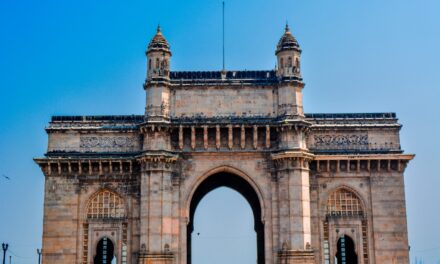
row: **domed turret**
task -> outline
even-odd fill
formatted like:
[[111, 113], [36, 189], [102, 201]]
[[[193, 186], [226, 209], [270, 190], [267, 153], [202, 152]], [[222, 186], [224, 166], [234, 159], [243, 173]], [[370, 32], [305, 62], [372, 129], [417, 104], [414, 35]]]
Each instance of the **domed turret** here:
[[277, 73], [279, 77], [300, 77], [300, 60], [301, 50], [299, 45], [297, 41], [290, 31], [289, 27], [286, 23], [285, 32], [278, 42], [275, 54], [277, 55], [278, 65], [277, 69]]
[[147, 52], [147, 56], [150, 52], [164, 51], [163, 52], [171, 53], [170, 50], [170, 46], [165, 38], [162, 33], [161, 30], [160, 25], [159, 27], [158, 25], [156, 34], [150, 42], [148, 46]]
[[276, 53], [277, 54], [282, 51], [291, 50], [297, 50], [295, 51], [301, 52], [300, 46], [299, 45], [297, 41], [291, 33], [288, 25], [286, 23], [285, 32], [278, 42]]
[[169, 62], [171, 55], [170, 46], [165, 38], [162, 33], [159, 25], [157, 31], [155, 35], [150, 42], [147, 49], [146, 53], [148, 62], [147, 71], [147, 80], [160, 77], [163, 78], [169, 78]]

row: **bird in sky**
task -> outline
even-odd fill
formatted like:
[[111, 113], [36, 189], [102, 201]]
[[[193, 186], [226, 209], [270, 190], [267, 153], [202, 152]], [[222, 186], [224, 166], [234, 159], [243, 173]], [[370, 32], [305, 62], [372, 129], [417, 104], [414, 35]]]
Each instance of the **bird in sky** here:
[[10, 180], [10, 177], [7, 176], [3, 174], [2, 175], [5, 179]]

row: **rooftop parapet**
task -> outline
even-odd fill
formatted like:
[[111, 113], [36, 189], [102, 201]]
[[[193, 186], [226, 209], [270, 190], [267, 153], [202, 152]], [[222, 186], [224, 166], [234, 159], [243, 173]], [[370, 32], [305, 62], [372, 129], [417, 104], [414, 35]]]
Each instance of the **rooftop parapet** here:
[[222, 84], [258, 84], [267, 85], [279, 83], [281, 81], [302, 81], [302, 79], [297, 77], [284, 78], [277, 78], [275, 70], [263, 70], [259, 71], [174, 71], [170, 72], [170, 76], [171, 82], [175, 85], [183, 84], [190, 85], [197, 85]]
[[[386, 113], [306, 113], [305, 116], [309, 121], [332, 120], [370, 120], [397, 121], [397, 117], [395, 113]], [[145, 117], [142, 115], [95, 115], [91, 116], [52, 116], [51, 123], [57, 123], [62, 122], [66, 123], [71, 122], [104, 122], [127, 123], [143, 123]], [[262, 117], [240, 117], [231, 116], [229, 117], [220, 117], [218, 118], [214, 117], [210, 118], [200, 117], [194, 117], [176, 118], [172, 120], [177, 122], [182, 121], [186, 121], [188, 122], [192, 120], [202, 122], [208, 121], [210, 122], [214, 122], [218, 119], [231, 120], [237, 121], [242, 120], [249, 120], [247, 121], [257, 120], [260, 122], [265, 122], [276, 121], [278, 118]]]
[[[145, 117], [142, 115], [97, 115], [95, 116], [53, 116], [46, 130], [59, 129], [85, 129], [128, 130], [138, 129], [139, 125], [145, 122]], [[334, 113], [330, 114], [316, 113], [305, 114], [305, 121], [311, 123], [313, 127], [327, 128], [344, 126], [363, 127], [392, 127], [401, 128], [395, 113]], [[275, 125], [284, 123], [282, 117], [252, 116], [253, 117], [233, 116], [225, 116], [213, 117], [196, 116], [192, 117], [186, 117], [172, 118], [170, 125], [192, 125], [225, 124], [244, 124], [267, 125]]]

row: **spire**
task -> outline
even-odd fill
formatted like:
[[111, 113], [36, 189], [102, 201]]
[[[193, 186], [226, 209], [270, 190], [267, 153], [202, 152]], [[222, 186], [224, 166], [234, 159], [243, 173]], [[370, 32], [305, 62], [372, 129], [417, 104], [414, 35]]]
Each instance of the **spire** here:
[[288, 24], [286, 20], [286, 22], [285, 31], [283, 35], [280, 39], [277, 46], [276, 53], [277, 54], [282, 51], [287, 50], [295, 50], [301, 52], [300, 47], [297, 41], [294, 37], [290, 31], [289, 25]]
[[170, 53], [170, 46], [161, 31], [161, 29], [160, 24], [158, 24], [156, 33], [155, 35], [150, 42], [148, 46], [147, 53], [154, 51], [162, 51]]

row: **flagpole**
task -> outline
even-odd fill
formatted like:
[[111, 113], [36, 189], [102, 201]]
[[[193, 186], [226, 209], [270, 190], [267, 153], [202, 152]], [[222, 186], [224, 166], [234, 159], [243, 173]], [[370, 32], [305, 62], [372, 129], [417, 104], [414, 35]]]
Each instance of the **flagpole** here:
[[225, 17], [224, 19], [225, 13], [225, 3], [223, 0], [222, 5], [222, 60], [223, 58], [222, 70], [225, 71]]

